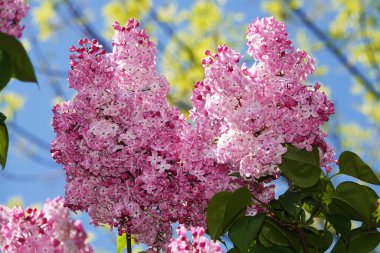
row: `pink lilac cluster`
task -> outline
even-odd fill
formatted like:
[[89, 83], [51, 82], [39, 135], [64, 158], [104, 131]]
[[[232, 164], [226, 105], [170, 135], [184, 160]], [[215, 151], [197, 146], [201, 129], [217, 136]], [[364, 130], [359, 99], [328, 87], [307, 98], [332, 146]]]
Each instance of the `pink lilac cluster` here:
[[25, 5], [23, 0], [0, 0], [0, 32], [19, 38], [22, 36], [22, 32], [24, 28], [20, 23], [22, 19], [26, 16], [26, 13], [29, 8], [29, 5]]
[[63, 201], [60, 197], [55, 199], [46, 201], [43, 210], [39, 210], [36, 208], [28, 208], [24, 210], [18, 206], [11, 209], [0, 205], [0, 248], [3, 253], [56, 253], [92, 253], [93, 249], [86, 242], [87, 235], [80, 221], [70, 219], [69, 214], [69, 209], [63, 207]]
[[196, 127], [199, 134], [205, 136], [205, 140], [211, 145], [219, 163], [232, 165], [245, 178], [254, 178], [258, 179], [269, 176], [275, 178], [278, 174], [282, 156], [287, 150], [285, 144], [291, 144], [298, 148], [311, 151], [313, 146], [319, 149], [321, 166], [325, 166], [333, 161], [334, 152], [325, 140], [326, 135], [319, 127], [328, 120], [330, 115], [334, 113], [334, 107], [332, 102], [328, 100], [323, 92], [318, 91], [320, 86], [317, 82], [313, 87], [304, 83], [314, 69], [314, 60], [309, 57], [306, 52], [293, 48], [286, 32], [285, 25], [273, 18], [255, 19], [247, 30], [248, 52], [255, 60], [254, 64], [249, 68], [246, 64], [240, 65], [241, 55], [226, 46], [218, 46], [218, 53], [212, 54], [207, 50], [203, 63], [205, 70], [205, 77], [203, 81], [196, 84], [191, 98], [194, 106], [189, 116], [197, 123]]
[[178, 237], [175, 239], [171, 239], [171, 240], [168, 246], [168, 252], [173, 253], [222, 253], [221, 247], [215, 242], [209, 239], [204, 236], [205, 232], [204, 228], [200, 227], [191, 227], [190, 229], [192, 237], [192, 241], [188, 241], [187, 236], [187, 232], [188, 232], [184, 226], [180, 226], [177, 230]]
[[[136, 240], [151, 245], [150, 251], [157, 251], [165, 246], [171, 237], [171, 223], [178, 222], [187, 226], [205, 226], [205, 215], [208, 201], [217, 192], [249, 186], [254, 197], [262, 202], [267, 203], [274, 198], [274, 185], [269, 185], [272, 179], [277, 179], [282, 156], [286, 151], [285, 143], [309, 150], [315, 145], [321, 153], [321, 164], [325, 165], [332, 160], [333, 152], [324, 140], [325, 135], [319, 128], [334, 110], [332, 103], [318, 89], [318, 84], [312, 89], [303, 83], [313, 69], [313, 62], [306, 53], [292, 48], [283, 24], [271, 18], [254, 21], [248, 30], [249, 52], [257, 61], [251, 68], [238, 65], [242, 56], [225, 46], [220, 46], [216, 55], [206, 51], [204, 81], [196, 83], [192, 98], [194, 107], [189, 115], [195, 122], [194, 128], [175, 107], [170, 107], [166, 99], [169, 89], [166, 79], [157, 73], [155, 59], [156, 51], [155, 46], [144, 31], [138, 29], [139, 23], [132, 19], [123, 27], [115, 22], [112, 53], [106, 53], [96, 40], [79, 40], [79, 47], [71, 46], [71, 70], [69, 74], [69, 85], [78, 91], [73, 100], [54, 106], [53, 128], [57, 135], [53, 142], [51, 151], [54, 159], [65, 167], [66, 177], [65, 205], [74, 211], [86, 211], [95, 225], [108, 224], [112, 227], [117, 227], [120, 233], [134, 234]], [[262, 210], [254, 205], [248, 208], [248, 214], [253, 215]], [[230, 177], [229, 173], [238, 171], [243, 177]]]
[[176, 222], [188, 225], [205, 225], [205, 213], [209, 199], [217, 192], [226, 189], [230, 180], [228, 176], [229, 170], [226, 165], [216, 163], [215, 159], [207, 158], [207, 149], [203, 150], [199, 138], [192, 135], [192, 128], [178, 109], [169, 106], [166, 96], [169, 90], [169, 86], [165, 78], [157, 73], [155, 60], [156, 48], [143, 29], [138, 31], [138, 22], [132, 19], [123, 27], [115, 23], [115, 34], [113, 38], [113, 53], [106, 53], [96, 41], [80, 40], [79, 47], [71, 46], [71, 70], [69, 74], [69, 85], [78, 91], [73, 100], [54, 106], [53, 128], [57, 134], [51, 150], [54, 159], [65, 167], [66, 177], [65, 205], [74, 211], [87, 211], [94, 225], [108, 224], [112, 227], [117, 227], [120, 233], [132, 233], [136, 240], [147, 244], [158, 250], [170, 240], [172, 234], [171, 223]]

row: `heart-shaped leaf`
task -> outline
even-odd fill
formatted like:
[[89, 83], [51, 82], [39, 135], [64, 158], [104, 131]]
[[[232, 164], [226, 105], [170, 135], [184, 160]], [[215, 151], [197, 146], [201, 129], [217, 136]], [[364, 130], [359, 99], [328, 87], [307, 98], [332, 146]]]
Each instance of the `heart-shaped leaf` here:
[[287, 145], [287, 153], [284, 154], [282, 158], [282, 163], [280, 166], [282, 173], [292, 182], [297, 186], [302, 188], [306, 188], [310, 187], [314, 185], [319, 181], [321, 173], [319, 157], [319, 151], [315, 146], [311, 152], [304, 149], [301, 150], [296, 148], [291, 145]]
[[251, 195], [250, 191], [246, 188], [239, 188], [237, 191], [231, 192], [226, 191], [215, 194], [210, 201], [206, 213], [208, 232], [210, 236], [213, 240], [217, 240], [220, 236], [226, 232], [233, 222], [235, 220], [243, 215], [245, 211], [247, 206], [251, 204]]
[[340, 173], [354, 177], [363, 181], [369, 183], [377, 185], [380, 185], [380, 181], [370, 167], [365, 163], [362, 160], [358, 155], [354, 153], [349, 151], [345, 151], [340, 155], [339, 160], [339, 167]]
[[240, 252], [248, 252], [253, 242], [258, 235], [264, 222], [265, 218], [265, 214], [259, 214], [255, 216], [246, 216], [239, 219], [234, 222], [229, 231], [229, 236], [234, 245], [238, 248]]

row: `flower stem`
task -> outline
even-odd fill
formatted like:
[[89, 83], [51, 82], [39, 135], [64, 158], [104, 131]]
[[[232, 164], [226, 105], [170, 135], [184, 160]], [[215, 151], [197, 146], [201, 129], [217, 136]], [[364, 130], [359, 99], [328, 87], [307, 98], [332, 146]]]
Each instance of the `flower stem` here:
[[127, 233], [126, 235], [127, 243], [127, 251], [128, 253], [132, 253], [132, 248], [131, 235]]

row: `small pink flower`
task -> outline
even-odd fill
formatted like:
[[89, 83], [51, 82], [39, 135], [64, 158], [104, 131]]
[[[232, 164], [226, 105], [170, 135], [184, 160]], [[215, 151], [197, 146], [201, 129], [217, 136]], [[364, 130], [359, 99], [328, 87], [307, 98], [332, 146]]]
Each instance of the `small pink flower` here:
[[0, 32], [19, 38], [22, 36], [22, 32], [24, 28], [20, 23], [22, 19], [26, 16], [26, 12], [29, 10], [29, 5], [25, 5], [23, 0], [2, 0], [0, 3]]

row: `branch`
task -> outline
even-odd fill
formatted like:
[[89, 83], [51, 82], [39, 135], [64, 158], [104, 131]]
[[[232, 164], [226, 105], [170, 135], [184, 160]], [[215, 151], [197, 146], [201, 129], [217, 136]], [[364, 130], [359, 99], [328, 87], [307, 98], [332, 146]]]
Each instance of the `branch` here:
[[131, 234], [127, 233], [126, 235], [127, 239], [126, 237], [127, 241], [127, 251], [128, 253], [132, 253], [132, 245], [131, 238]]
[[330, 37], [326, 34], [309, 19], [305, 13], [301, 8], [292, 8], [290, 5], [290, 0], [285, 0], [291, 10], [302, 22], [315, 36], [325, 44], [328, 49], [338, 60], [353, 76], [358, 78], [368, 91], [370, 93], [380, 99], [380, 91], [376, 90], [375, 86], [356, 66], [351, 63], [343, 53], [340, 48], [338, 48], [332, 41]]
[[18, 125], [13, 121], [7, 125], [17, 134], [27, 139], [33, 143], [40, 148], [44, 150], [50, 150], [50, 143], [46, 142], [46, 141], [30, 132], [22, 127]]
[[[50, 69], [49, 65], [51, 65], [45, 55], [44, 50], [42, 50], [41, 46], [37, 38], [35, 37], [31, 37], [30, 39], [32, 44], [34, 48], [33, 52], [43, 65], [46, 66], [50, 76], [55, 77], [62, 77], [61, 73], [56, 72], [55, 70]], [[60, 85], [56, 85], [52, 84], [53, 85], [49, 85], [53, 90], [55, 94], [56, 95], [61, 97], [65, 99], [67, 99], [64, 91]]]
[[303, 232], [302, 228], [298, 227], [297, 226], [297, 230], [296, 228], [298, 234], [300, 238], [301, 244], [303, 251], [303, 253], [308, 253], [308, 249], [306, 239]]
[[70, 0], [64, 0], [64, 2], [68, 8], [70, 12], [71, 15], [75, 18], [79, 20], [83, 20], [81, 27], [80, 25], [79, 27], [85, 35], [93, 39], [96, 39], [103, 47], [107, 52], [111, 52], [112, 50], [108, 44], [107, 41], [105, 41], [103, 37], [97, 33], [85, 18], [83, 14], [80, 10], [76, 8]]

